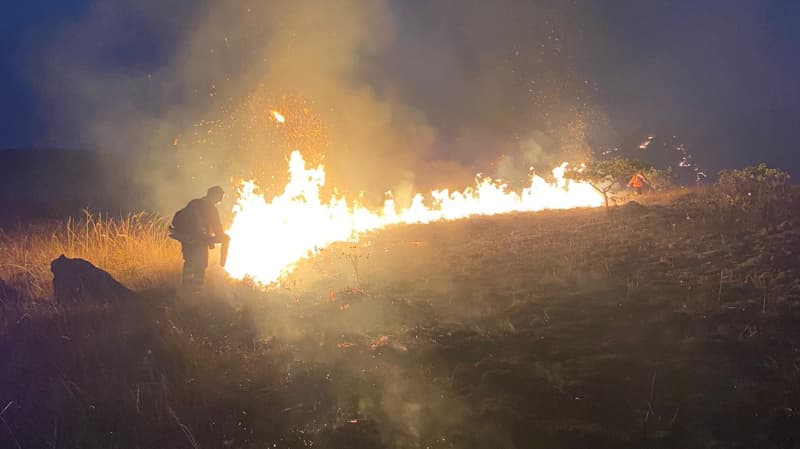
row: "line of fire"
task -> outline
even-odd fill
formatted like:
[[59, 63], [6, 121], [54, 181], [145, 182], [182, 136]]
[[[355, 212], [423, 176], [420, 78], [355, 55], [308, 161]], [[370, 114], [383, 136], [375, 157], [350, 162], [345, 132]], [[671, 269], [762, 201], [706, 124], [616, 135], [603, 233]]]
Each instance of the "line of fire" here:
[[800, 2], [603, 1], [217, 0], [66, 0], [8, 4], [0, 22], [0, 449], [302, 449], [463, 449], [800, 448], [800, 189], [792, 175], [798, 168]]

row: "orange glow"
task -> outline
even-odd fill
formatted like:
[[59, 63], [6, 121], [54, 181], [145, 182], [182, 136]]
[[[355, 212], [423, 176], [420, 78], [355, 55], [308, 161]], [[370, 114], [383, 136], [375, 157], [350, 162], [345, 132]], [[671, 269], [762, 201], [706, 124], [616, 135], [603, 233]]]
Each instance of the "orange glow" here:
[[370, 210], [356, 203], [349, 204], [344, 197], [334, 195], [326, 201], [320, 198], [320, 189], [325, 183], [324, 167], [308, 168], [299, 151], [293, 151], [289, 161], [289, 181], [283, 193], [267, 200], [254, 182], [245, 181], [241, 183], [237, 202], [234, 207], [234, 218], [228, 233], [231, 239], [226, 270], [235, 279], [250, 278], [260, 285], [267, 286], [276, 284], [293, 270], [298, 261], [335, 242], [344, 241], [357, 241], [361, 234], [395, 224], [428, 223], [443, 220], [454, 220], [477, 215], [492, 215], [512, 212], [599, 206], [604, 204], [603, 196], [588, 184], [565, 180], [564, 175], [567, 162], [551, 171], [556, 182], [551, 183], [540, 177], [533, 175], [529, 186], [518, 192], [510, 190], [507, 185], [487, 177], [478, 179], [475, 186], [459, 191], [433, 190], [427, 198], [418, 193], [408, 208], [398, 210], [389, 192], [382, 210]]

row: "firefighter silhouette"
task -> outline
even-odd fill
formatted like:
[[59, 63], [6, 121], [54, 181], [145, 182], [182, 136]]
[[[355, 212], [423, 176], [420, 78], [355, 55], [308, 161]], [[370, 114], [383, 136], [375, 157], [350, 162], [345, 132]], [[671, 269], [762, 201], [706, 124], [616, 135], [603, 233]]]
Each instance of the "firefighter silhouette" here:
[[224, 233], [216, 205], [222, 201], [224, 194], [223, 189], [217, 185], [208, 189], [206, 196], [192, 200], [182, 209], [175, 214], [170, 229], [170, 237], [181, 242], [182, 255], [184, 260], [182, 281], [185, 288], [199, 289], [204, 283], [205, 271], [208, 265], [208, 251], [214, 248], [217, 243], [221, 244], [220, 265], [225, 266], [229, 236]]

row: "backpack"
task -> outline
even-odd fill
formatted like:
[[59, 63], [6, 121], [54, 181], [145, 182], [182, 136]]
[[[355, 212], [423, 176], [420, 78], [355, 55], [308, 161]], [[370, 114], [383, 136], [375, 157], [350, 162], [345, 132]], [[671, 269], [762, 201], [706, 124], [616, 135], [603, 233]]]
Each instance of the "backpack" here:
[[193, 233], [197, 232], [196, 226], [195, 211], [196, 207], [193, 207], [194, 200], [175, 213], [172, 220], [171, 227], [173, 230], [181, 233]]

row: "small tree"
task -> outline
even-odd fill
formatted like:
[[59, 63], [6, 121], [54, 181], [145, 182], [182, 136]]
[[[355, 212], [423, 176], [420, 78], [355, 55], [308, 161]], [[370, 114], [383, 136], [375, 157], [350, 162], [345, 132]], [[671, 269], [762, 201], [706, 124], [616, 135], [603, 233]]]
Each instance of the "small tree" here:
[[605, 201], [606, 209], [609, 209], [609, 195], [614, 188], [619, 185], [625, 185], [629, 177], [640, 171], [645, 171], [648, 167], [636, 161], [620, 157], [608, 160], [598, 160], [587, 162], [582, 167], [569, 168], [564, 175], [569, 179], [582, 182], [586, 182], [603, 195]]

